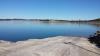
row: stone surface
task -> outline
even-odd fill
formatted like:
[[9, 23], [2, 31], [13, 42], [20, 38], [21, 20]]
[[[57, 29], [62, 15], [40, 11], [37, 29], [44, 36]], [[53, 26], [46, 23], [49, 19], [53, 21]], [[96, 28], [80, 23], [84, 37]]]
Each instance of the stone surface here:
[[[0, 56], [100, 56], [100, 49], [98, 48], [94, 45], [90, 43], [89, 42], [87, 39], [88, 38], [76, 37], [70, 37], [62, 36], [59, 36], [55, 37], [51, 37], [43, 39], [31, 39], [24, 41], [19, 41], [15, 43], [10, 42], [6, 41], [0, 41]], [[70, 42], [72, 43], [69, 43]]]

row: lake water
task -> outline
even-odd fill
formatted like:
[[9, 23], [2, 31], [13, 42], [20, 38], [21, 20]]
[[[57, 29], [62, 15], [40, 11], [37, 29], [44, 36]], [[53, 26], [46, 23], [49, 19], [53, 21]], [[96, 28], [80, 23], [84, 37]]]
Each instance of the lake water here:
[[100, 30], [100, 27], [95, 25], [90, 24], [78, 23], [54, 23], [43, 21], [38, 22], [40, 21], [0, 21], [0, 40], [14, 41], [18, 41], [30, 39], [38, 39], [50, 37], [59, 36], [80, 36], [87, 37], [92, 34], [96, 32], [94, 31]]

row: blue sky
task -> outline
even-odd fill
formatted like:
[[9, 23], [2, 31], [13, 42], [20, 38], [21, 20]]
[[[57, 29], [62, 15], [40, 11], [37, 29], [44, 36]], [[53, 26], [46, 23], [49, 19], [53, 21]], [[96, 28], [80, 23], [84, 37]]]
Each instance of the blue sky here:
[[0, 0], [0, 18], [24, 18], [28, 19], [32, 18], [31, 19], [35, 18], [46, 19], [46, 18], [59, 19], [74, 20], [83, 19], [81, 20], [86, 20], [90, 19], [99, 18], [100, 16], [100, 0]]

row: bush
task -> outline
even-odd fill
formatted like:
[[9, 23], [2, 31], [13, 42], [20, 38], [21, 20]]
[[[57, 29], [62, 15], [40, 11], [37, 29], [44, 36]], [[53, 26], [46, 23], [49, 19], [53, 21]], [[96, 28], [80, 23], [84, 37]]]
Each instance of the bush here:
[[97, 31], [95, 34], [95, 35], [89, 37], [88, 39], [90, 42], [91, 43], [96, 44], [97, 47], [100, 47], [100, 31]]

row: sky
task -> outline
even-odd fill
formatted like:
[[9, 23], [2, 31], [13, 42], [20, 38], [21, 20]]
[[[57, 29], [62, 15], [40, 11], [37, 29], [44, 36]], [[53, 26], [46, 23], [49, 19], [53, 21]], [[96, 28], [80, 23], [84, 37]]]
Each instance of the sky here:
[[79, 20], [79, 19], [83, 20], [87, 20], [91, 19], [100, 18], [100, 0], [0, 0], [0, 18], [4, 19], [7, 18], [16, 18], [31, 19], [59, 19], [74, 20]]

